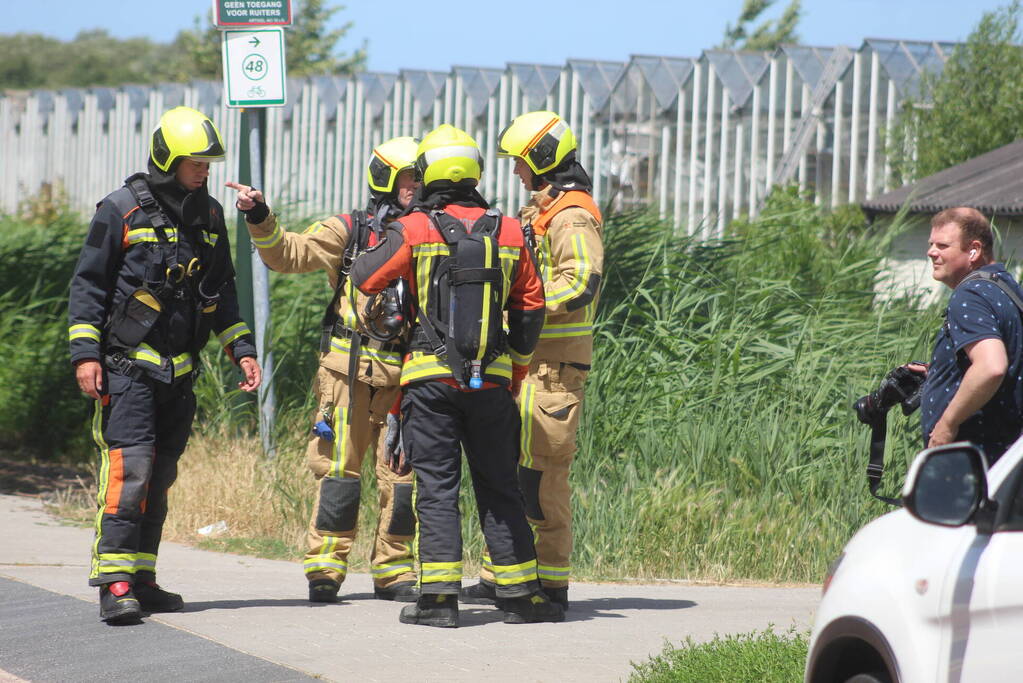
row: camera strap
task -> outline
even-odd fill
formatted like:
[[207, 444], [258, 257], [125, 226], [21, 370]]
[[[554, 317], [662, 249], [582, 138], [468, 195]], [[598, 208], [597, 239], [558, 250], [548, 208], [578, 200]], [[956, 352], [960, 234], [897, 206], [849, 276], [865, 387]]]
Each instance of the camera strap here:
[[871, 423], [871, 439], [869, 460], [866, 470], [869, 491], [872, 496], [881, 501], [897, 507], [902, 507], [901, 500], [880, 495], [877, 492], [880, 486], [884, 471], [884, 456], [887, 428], [887, 414], [882, 414], [880, 419]]

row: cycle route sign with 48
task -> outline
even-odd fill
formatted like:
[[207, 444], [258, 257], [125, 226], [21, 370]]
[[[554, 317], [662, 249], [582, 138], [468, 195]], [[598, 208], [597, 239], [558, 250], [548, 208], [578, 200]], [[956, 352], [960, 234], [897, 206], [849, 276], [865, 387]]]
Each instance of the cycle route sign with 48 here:
[[283, 28], [272, 28], [241, 30], [222, 30], [224, 76], [228, 107], [252, 107], [283, 106], [286, 102], [286, 81], [284, 33]]

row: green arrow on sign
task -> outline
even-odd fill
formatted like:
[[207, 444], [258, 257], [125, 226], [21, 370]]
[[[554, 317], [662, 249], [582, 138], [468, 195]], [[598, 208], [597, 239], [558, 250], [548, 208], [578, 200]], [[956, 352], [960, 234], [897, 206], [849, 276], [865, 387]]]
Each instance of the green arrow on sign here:
[[253, 47], [257, 47], [261, 43], [260, 42], [256, 36], [253, 36], [251, 40], [249, 41], [250, 43]]

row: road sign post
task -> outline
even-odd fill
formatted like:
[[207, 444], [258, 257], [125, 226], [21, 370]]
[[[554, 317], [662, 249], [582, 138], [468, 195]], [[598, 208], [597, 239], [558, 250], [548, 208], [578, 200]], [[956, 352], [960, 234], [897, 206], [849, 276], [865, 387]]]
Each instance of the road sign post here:
[[[284, 33], [280, 26], [290, 25], [292, 20], [291, 0], [213, 0], [214, 24], [221, 29], [225, 103], [230, 108], [242, 107], [242, 139], [240, 153], [239, 180], [244, 184], [263, 189], [265, 107], [286, 104], [286, 69]], [[275, 397], [273, 387], [274, 361], [269, 345], [270, 311], [268, 271], [249, 239], [244, 217], [239, 215], [237, 233], [239, 276], [248, 275], [239, 282], [239, 294], [247, 291], [248, 301], [242, 303], [242, 309], [251, 312], [258, 353], [265, 378], [258, 393], [259, 425], [264, 454], [273, 458], [275, 449], [272, 439], [275, 421]]]
[[249, 30], [223, 30], [222, 35], [225, 93], [227, 107], [283, 106], [286, 102], [286, 71], [284, 33], [280, 28]]

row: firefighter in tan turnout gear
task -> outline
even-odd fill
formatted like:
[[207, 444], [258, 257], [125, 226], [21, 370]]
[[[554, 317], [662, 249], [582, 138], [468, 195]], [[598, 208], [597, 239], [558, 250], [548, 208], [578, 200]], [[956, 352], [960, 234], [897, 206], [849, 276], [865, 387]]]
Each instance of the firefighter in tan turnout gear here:
[[[512, 121], [500, 136], [498, 155], [515, 159], [514, 171], [532, 195], [529, 203], [520, 210], [521, 223], [531, 226], [546, 299], [546, 319], [518, 400], [522, 421], [521, 453], [519, 478], [529, 520], [534, 529], [539, 577], [544, 591], [552, 601], [568, 607], [568, 585], [571, 572], [572, 528], [569, 473], [576, 449], [576, 434], [582, 408], [584, 383], [591, 366], [593, 324], [601, 277], [603, 261], [602, 216], [592, 197], [592, 182], [576, 158], [576, 138], [564, 120], [552, 111], [526, 112]], [[462, 602], [489, 605], [496, 596], [489, 555], [485, 555], [479, 583], [462, 590]]]
[[418, 186], [413, 171], [418, 143], [411, 137], [398, 137], [383, 143], [373, 150], [366, 173], [371, 197], [367, 211], [354, 211], [317, 221], [300, 233], [285, 231], [267, 206], [260, 191], [235, 183], [227, 184], [238, 191], [237, 208], [244, 212], [252, 240], [266, 265], [277, 272], [298, 273], [326, 270], [333, 293], [321, 327], [320, 362], [315, 389], [318, 405], [306, 459], [317, 481], [317, 494], [308, 530], [304, 569], [309, 586], [309, 601], [334, 603], [348, 569], [348, 557], [356, 536], [361, 490], [360, 474], [366, 449], [373, 447], [376, 457], [375, 470], [379, 494], [379, 518], [371, 564], [376, 598], [412, 602], [418, 597], [412, 547], [415, 525], [412, 503], [412, 474], [397, 475], [387, 466], [388, 439], [397, 439], [398, 422], [387, 414], [398, 397], [403, 355], [406, 351], [408, 326], [401, 311], [402, 283], [396, 283], [371, 298], [358, 293], [346, 276], [356, 254], [375, 244], [382, 227], [403, 213]]

